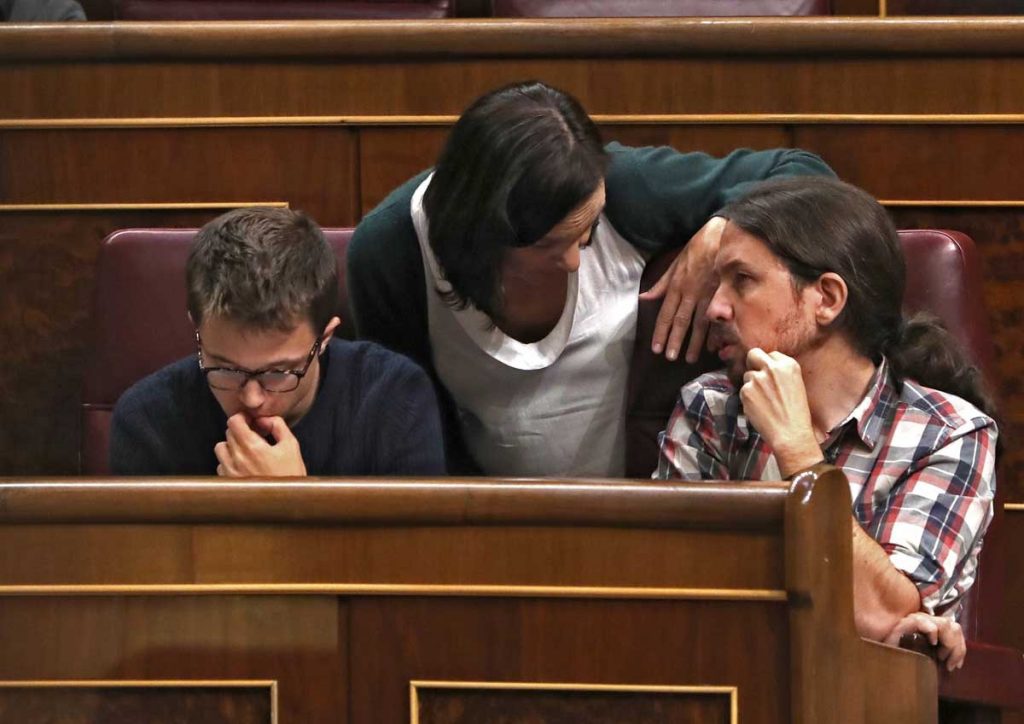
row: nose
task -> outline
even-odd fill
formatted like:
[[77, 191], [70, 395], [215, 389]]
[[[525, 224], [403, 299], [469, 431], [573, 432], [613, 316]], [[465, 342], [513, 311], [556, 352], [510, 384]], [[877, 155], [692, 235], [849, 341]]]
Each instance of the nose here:
[[708, 306], [706, 313], [707, 318], [711, 321], [718, 322], [730, 321], [732, 317], [732, 307], [728, 300], [721, 284], [716, 289]]
[[257, 409], [261, 405], [265, 398], [266, 393], [258, 382], [254, 379], [249, 379], [239, 392], [239, 398], [245, 408], [250, 410]]
[[561, 257], [558, 264], [561, 269], [567, 272], [572, 273], [578, 270], [580, 265], [580, 259], [581, 247], [580, 243], [573, 243], [565, 252]]

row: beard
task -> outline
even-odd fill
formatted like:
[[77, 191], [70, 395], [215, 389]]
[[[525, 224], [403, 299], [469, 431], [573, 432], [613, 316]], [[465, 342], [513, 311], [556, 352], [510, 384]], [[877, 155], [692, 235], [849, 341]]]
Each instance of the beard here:
[[743, 343], [737, 329], [726, 323], [712, 322], [709, 332], [708, 343], [709, 348], [717, 352], [726, 351], [727, 357], [723, 359], [727, 376], [737, 390], [742, 386], [744, 374], [747, 370], [747, 357], [751, 348], [758, 347], [769, 353], [777, 351], [798, 361], [824, 344], [827, 336], [824, 330], [809, 325], [800, 315], [798, 310], [794, 310], [775, 324], [768, 335], [760, 335], [749, 344]]

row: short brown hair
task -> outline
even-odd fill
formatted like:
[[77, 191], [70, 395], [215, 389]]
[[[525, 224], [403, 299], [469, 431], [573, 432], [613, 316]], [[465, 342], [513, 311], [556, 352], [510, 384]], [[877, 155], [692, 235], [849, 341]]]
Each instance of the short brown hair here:
[[317, 335], [321, 332], [334, 314], [337, 305], [338, 283], [335, 254], [315, 221], [301, 211], [266, 207], [248, 207], [223, 214], [200, 229], [192, 244], [186, 267], [187, 299], [188, 309], [197, 327], [207, 315], [222, 316], [249, 328], [291, 330], [301, 319], [308, 319]]

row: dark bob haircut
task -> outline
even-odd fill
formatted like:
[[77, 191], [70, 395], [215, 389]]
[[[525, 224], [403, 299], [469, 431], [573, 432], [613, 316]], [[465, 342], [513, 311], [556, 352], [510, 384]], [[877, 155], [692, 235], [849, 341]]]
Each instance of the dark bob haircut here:
[[595, 192], [603, 180], [608, 160], [597, 128], [574, 97], [540, 82], [530, 81], [502, 87], [476, 100], [462, 115], [450, 133], [423, 200], [429, 223], [429, 243], [452, 290], [449, 301], [461, 309], [471, 304], [492, 318], [501, 314], [500, 267], [506, 249], [534, 245], [575, 208]]

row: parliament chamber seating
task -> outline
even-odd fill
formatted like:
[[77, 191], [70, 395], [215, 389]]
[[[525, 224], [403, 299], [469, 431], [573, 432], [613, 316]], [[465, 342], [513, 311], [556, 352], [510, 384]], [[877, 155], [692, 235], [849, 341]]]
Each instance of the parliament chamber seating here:
[[[9, 653], [0, 659], [0, 710], [37, 712], [62, 704], [165, 712], [146, 721], [174, 721], [178, 706], [240, 712], [233, 721], [290, 722], [408, 722], [455, 724], [493, 720], [493, 707], [540, 721], [582, 721], [615, 706], [622, 721], [738, 721], [810, 724], [933, 721], [937, 704], [935, 667], [924, 657], [859, 640], [853, 632], [848, 493], [841, 473], [822, 466], [789, 482], [711, 485], [622, 481], [609, 485], [572, 481], [271, 481], [105, 480], [0, 482], [0, 637]], [[102, 245], [96, 293], [96, 354], [90, 364], [82, 461], [85, 472], [103, 472], [110, 404], [136, 379], [193, 350], [192, 329], [185, 315], [184, 264], [194, 229], [116, 231]], [[336, 250], [342, 279], [349, 230], [325, 230]]]
[[120, 20], [152, 21], [157, 20], [191, 21], [196, 20], [288, 20], [311, 19], [335, 20], [350, 19], [436, 19], [452, 17], [454, 9], [453, 0], [148, 0], [116, 0], [114, 8], [115, 17]]
[[831, 15], [831, 0], [492, 0], [493, 16], [500, 17], [568, 18], [573, 17], [676, 17], [699, 16], [703, 17], [726, 16], [806, 16]]
[[[83, 382], [80, 460], [81, 473], [101, 476], [109, 471], [107, 450], [112, 409], [120, 395], [135, 382], [175, 360], [195, 352], [194, 330], [187, 316], [185, 289], [185, 264], [195, 229], [133, 229], [114, 232], [103, 242], [99, 258], [94, 299], [92, 352]], [[337, 334], [345, 338], [354, 338], [354, 328], [349, 311], [345, 284], [346, 252], [352, 229], [324, 229], [325, 236], [335, 249], [338, 262], [339, 286], [338, 314], [342, 321]]]
[[[965, 667], [954, 674], [941, 673], [940, 690], [946, 709], [956, 709], [962, 701], [971, 708], [1024, 709], [1024, 663], [1020, 651], [984, 643], [998, 639], [998, 622], [1002, 614], [1004, 557], [1006, 553], [1001, 531], [1004, 514], [1005, 486], [997, 486], [994, 519], [988, 531], [975, 584], [968, 593], [960, 618], [970, 645]], [[989, 379], [993, 379], [994, 355], [983, 298], [983, 285], [977, 252], [973, 239], [959, 232], [940, 230], [903, 230], [899, 233], [907, 263], [907, 283], [903, 305], [908, 313], [923, 311], [937, 315], [968, 352]], [[721, 366], [716, 357], [705, 350], [696, 365], [671, 363], [649, 351], [659, 303], [641, 301], [636, 344], [630, 372], [629, 417], [627, 424], [627, 475], [646, 478], [657, 465], [657, 437], [673, 408], [678, 389], [693, 377]], [[665, 272], [675, 255], [671, 252], [655, 259], [646, 267], [641, 287], [647, 289]], [[920, 649], [920, 642], [908, 641], [906, 645]]]

